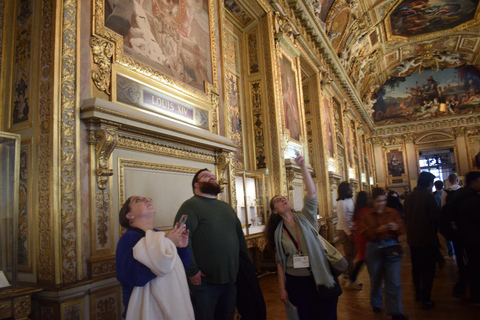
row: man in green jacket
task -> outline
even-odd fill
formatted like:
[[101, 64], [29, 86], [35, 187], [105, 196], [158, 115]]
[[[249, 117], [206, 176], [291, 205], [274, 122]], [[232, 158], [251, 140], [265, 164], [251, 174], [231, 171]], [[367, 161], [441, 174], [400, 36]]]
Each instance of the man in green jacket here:
[[179, 221], [182, 215], [188, 215], [186, 223], [187, 229], [190, 230], [189, 248], [192, 259], [189, 268], [185, 271], [188, 276], [196, 320], [202, 320], [221, 319], [230, 320], [234, 318], [236, 303], [236, 281], [239, 265], [240, 250], [248, 254], [245, 239], [241, 224], [234, 210], [228, 203], [217, 200], [217, 195], [222, 191], [215, 177], [207, 168], [197, 171], [192, 181], [192, 185], [194, 196], [183, 203], [176, 216], [175, 221]]

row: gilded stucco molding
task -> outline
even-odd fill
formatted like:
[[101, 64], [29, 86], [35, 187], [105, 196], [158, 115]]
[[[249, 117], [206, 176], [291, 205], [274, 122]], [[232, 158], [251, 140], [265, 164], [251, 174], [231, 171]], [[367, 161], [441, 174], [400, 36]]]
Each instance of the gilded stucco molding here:
[[405, 143], [413, 143], [414, 139], [415, 139], [415, 135], [411, 133], [406, 133], [401, 136], [404, 138]]
[[480, 135], [480, 128], [476, 127], [478, 128], [470, 128], [466, 130], [466, 135], [467, 137], [476, 136]]
[[[203, 135], [197, 134], [178, 129], [173, 129], [170, 127], [162, 125], [157, 122], [145, 120], [134, 116], [130, 116], [123, 113], [106, 109], [101, 107], [95, 106], [87, 106], [85, 107], [81, 107], [81, 112], [97, 111], [108, 115], [112, 115], [123, 119], [130, 120], [143, 124], [158, 128], [165, 129], [175, 133], [184, 134], [192, 137], [199, 138], [209, 141], [216, 142], [213, 138], [208, 138]], [[122, 123], [107, 121], [101, 120], [110, 126], [119, 127], [124, 131], [148, 136], [152, 136], [152, 134], [146, 131], [141, 131], [137, 129], [122, 126]], [[186, 142], [185, 140], [172, 138], [171, 140], [174, 142], [179, 142], [185, 144]], [[192, 144], [195, 146], [198, 146], [197, 142]], [[233, 144], [230, 146], [234, 146]]]
[[211, 103], [212, 107], [211, 112], [211, 120], [212, 132], [216, 134], [220, 134], [220, 129], [218, 125], [219, 123], [219, 116], [218, 112], [220, 104], [220, 99], [218, 94], [214, 92], [211, 92]]
[[265, 249], [266, 245], [266, 241], [264, 236], [262, 235], [264, 234], [260, 234], [250, 238], [249, 236], [246, 240], [248, 249], [249, 248], [258, 248], [262, 253]]
[[422, 132], [431, 130], [446, 129], [451, 129], [452, 127], [469, 126], [480, 125], [480, 115], [469, 115], [467, 116], [462, 116], [449, 119], [439, 120], [430, 120], [426, 122], [416, 123], [411, 123], [399, 125], [394, 125], [386, 127], [380, 127], [375, 130], [375, 136], [385, 136], [395, 134], [399, 134], [415, 132]]
[[307, 147], [308, 151], [309, 161], [313, 169], [312, 176], [314, 178], [316, 178], [316, 172], [315, 167], [316, 169], [316, 163], [314, 155], [314, 148], [313, 127], [313, 120], [307, 120], [306, 123], [307, 143]]
[[114, 174], [113, 169], [108, 169], [109, 161], [110, 157], [117, 143], [118, 139], [118, 134], [113, 130], [104, 128], [95, 130], [95, 137], [96, 145], [95, 143], [96, 155], [96, 167], [95, 171], [97, 179], [97, 184], [99, 189], [103, 190], [107, 188], [108, 178]]
[[296, 174], [295, 176], [295, 171], [287, 169], [287, 183], [289, 194], [293, 195], [294, 186], [293, 185], [293, 179], [294, 181]]
[[376, 137], [372, 137], [372, 139], [371, 139], [374, 146], [382, 146], [384, 142], [383, 139], [384, 138]]
[[22, 296], [14, 298], [13, 305], [13, 318], [16, 319], [27, 319], [31, 312], [31, 300], [30, 295], [24, 295], [26, 296]]
[[142, 152], [164, 156], [200, 162], [214, 164], [215, 162], [215, 156], [210, 153], [205, 153], [181, 147], [164, 144], [146, 139], [132, 137], [127, 135], [124, 135], [120, 133], [118, 137], [117, 148], [127, 149], [133, 151]]
[[456, 137], [464, 137], [466, 134], [466, 128], [462, 126], [463, 127], [459, 127], [453, 128], [453, 135]]
[[61, 174], [61, 181], [60, 185], [61, 193], [61, 224], [60, 229], [61, 233], [62, 275], [64, 283], [71, 283], [76, 281], [77, 275], [77, 254], [76, 250], [77, 230], [77, 222], [76, 218], [77, 210], [77, 196], [76, 139], [77, 129], [76, 106], [76, 95], [77, 85], [76, 81], [77, 67], [77, 58], [76, 54], [77, 48], [77, 1], [73, 0], [65, 0], [63, 7], [62, 35], [61, 90], [60, 146], [61, 162], [60, 161]]
[[116, 270], [116, 265], [115, 258], [114, 256], [110, 256], [104, 257], [103, 256], [99, 258], [97, 257], [93, 257], [89, 260], [90, 264], [92, 278], [96, 278], [104, 276], [114, 275]]
[[276, 39], [283, 38], [287, 38], [291, 40], [292, 41], [294, 41], [294, 37], [297, 33], [293, 26], [292, 22], [287, 18], [289, 17], [284, 16], [277, 12], [275, 15], [275, 30], [276, 28], [275, 37]]
[[119, 302], [116, 298], [116, 295], [109, 295], [96, 299], [95, 302], [95, 319], [102, 320], [112, 319], [112, 318], [116, 316], [121, 316], [117, 314], [117, 306]]
[[110, 212], [110, 193], [106, 190], [102, 189], [97, 191], [95, 195], [95, 206], [96, 210], [95, 212], [94, 219], [96, 219], [96, 244], [103, 248], [108, 244], [109, 236]]
[[217, 165], [218, 175], [217, 180], [220, 185], [222, 188], [230, 182], [227, 178], [225, 173], [227, 169], [227, 167], [230, 167], [230, 160], [228, 156], [228, 154], [222, 154], [217, 156], [216, 167]]
[[92, 70], [92, 80], [95, 85], [97, 89], [105, 93], [110, 96], [111, 94], [111, 80], [112, 70], [113, 44], [110, 42], [100, 38], [92, 36], [90, 41], [90, 45], [92, 49], [93, 62], [97, 70]]
[[[261, 35], [262, 41], [265, 45], [264, 49], [265, 57], [265, 79], [267, 98], [267, 102], [265, 105], [267, 109], [270, 132], [269, 133], [271, 147], [270, 150], [272, 156], [271, 161], [271, 170], [273, 179], [273, 188], [272, 193], [275, 194], [281, 193], [282, 190], [282, 181], [281, 177], [284, 171], [284, 163], [282, 159], [284, 157], [279, 154], [280, 149], [279, 142], [278, 119], [281, 119], [277, 106], [277, 95], [275, 90], [278, 89], [278, 84], [276, 84], [277, 75], [276, 70], [274, 67], [276, 63], [275, 46], [275, 41], [273, 35], [274, 29], [273, 14], [269, 12], [261, 22]], [[286, 185], [283, 189], [286, 190]]]
[[53, 124], [52, 117], [52, 111], [54, 107], [53, 98], [53, 72], [54, 58], [53, 54], [54, 50], [54, 17], [55, 7], [52, 1], [42, 1], [41, 30], [41, 34], [40, 67], [42, 71], [42, 76], [38, 78], [39, 82], [39, 98], [37, 134], [38, 173], [38, 200], [37, 204], [38, 212], [38, 242], [37, 246], [38, 254], [37, 265], [36, 263], [38, 281], [41, 283], [54, 283], [55, 279], [55, 269], [54, 271], [55, 257], [52, 214], [53, 210], [51, 205], [52, 201], [50, 188], [52, 181], [51, 153], [53, 149], [53, 145], [52, 128]]
[[84, 309], [83, 303], [78, 302], [78, 303], [71, 305], [66, 306], [64, 309], [63, 316], [62, 318], [68, 320], [79, 320], [83, 319], [83, 311], [82, 313], [83, 307]]
[[2, 71], [3, 63], [1, 63], [3, 61], [2, 56], [3, 58], [3, 36], [5, 25], [5, 8], [6, 0], [0, 0], [0, 77], [2, 75]]
[[264, 131], [263, 111], [262, 98], [261, 81], [256, 81], [251, 83], [252, 110], [253, 115], [254, 137], [255, 148], [256, 164], [256, 169], [263, 169], [267, 167], [266, 160], [265, 142]]

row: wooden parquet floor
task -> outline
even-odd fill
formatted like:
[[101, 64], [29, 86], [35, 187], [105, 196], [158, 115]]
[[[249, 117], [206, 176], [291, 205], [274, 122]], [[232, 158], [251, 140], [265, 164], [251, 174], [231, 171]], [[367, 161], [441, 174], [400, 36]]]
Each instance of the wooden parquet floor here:
[[[402, 296], [402, 300], [404, 312], [411, 320], [480, 320], [480, 304], [470, 304], [468, 301], [452, 297], [451, 293], [456, 275], [456, 268], [455, 261], [447, 260], [444, 269], [437, 268], [433, 288], [432, 298], [436, 303], [436, 307], [430, 310], [422, 310], [420, 302], [415, 302], [414, 297], [414, 291], [411, 273], [410, 253], [408, 247], [404, 243], [403, 248], [405, 253], [402, 259], [402, 266], [401, 275], [403, 287]], [[359, 274], [359, 278], [363, 285], [363, 290], [354, 290], [344, 289], [343, 294], [339, 297], [338, 310], [338, 320], [352, 320], [356, 319], [367, 320], [386, 320], [391, 319], [383, 310], [381, 314], [374, 314], [370, 306], [369, 299], [370, 286], [368, 272], [365, 267]], [[283, 303], [279, 300], [276, 274], [269, 274], [259, 278], [263, 292], [267, 307], [267, 320], [288, 320], [285, 314]]]

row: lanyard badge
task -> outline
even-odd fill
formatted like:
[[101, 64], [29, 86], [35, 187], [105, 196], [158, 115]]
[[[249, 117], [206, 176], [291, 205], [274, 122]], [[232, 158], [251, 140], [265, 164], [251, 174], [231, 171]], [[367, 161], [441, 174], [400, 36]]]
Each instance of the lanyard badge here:
[[[298, 254], [294, 255], [293, 256], [293, 265], [294, 269], [301, 268], [309, 268], [310, 266], [309, 262], [309, 258], [307, 255], [303, 255], [302, 251], [301, 250], [300, 245], [291, 234], [284, 224], [283, 225], [283, 229], [286, 231], [287, 235], [296, 247]], [[298, 234], [297, 225], [295, 222], [295, 230], [297, 238], [298, 239], [299, 239]]]

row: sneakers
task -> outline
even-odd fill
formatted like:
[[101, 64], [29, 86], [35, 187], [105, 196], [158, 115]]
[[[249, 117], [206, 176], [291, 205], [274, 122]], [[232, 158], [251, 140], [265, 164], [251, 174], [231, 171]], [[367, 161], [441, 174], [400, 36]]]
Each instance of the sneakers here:
[[362, 290], [364, 285], [357, 280], [352, 283], [349, 279], [345, 284], [345, 288], [355, 290]]

